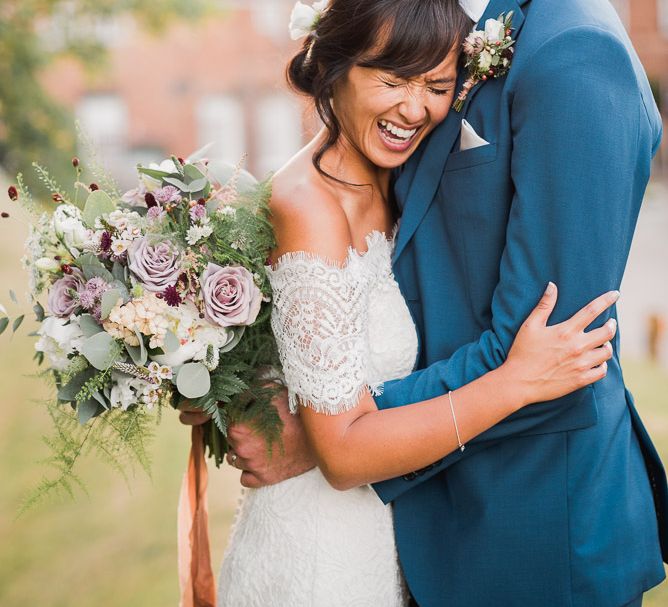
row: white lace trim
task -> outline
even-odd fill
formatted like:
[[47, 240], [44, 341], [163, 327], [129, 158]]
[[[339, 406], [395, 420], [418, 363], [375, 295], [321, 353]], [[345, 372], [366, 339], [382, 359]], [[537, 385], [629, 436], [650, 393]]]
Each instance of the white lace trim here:
[[294, 252], [283, 255], [272, 268], [267, 268], [273, 292], [272, 326], [276, 339], [289, 395], [290, 408], [295, 413], [299, 402], [321, 413], [338, 414], [355, 408], [367, 390], [377, 393], [382, 387], [379, 383], [369, 384], [368, 378], [369, 366], [369, 296], [374, 284], [391, 276], [391, 258], [392, 240], [388, 240], [383, 233], [375, 231], [366, 236], [367, 252], [360, 253], [350, 246], [345, 262], [329, 260], [318, 255], [304, 252]]

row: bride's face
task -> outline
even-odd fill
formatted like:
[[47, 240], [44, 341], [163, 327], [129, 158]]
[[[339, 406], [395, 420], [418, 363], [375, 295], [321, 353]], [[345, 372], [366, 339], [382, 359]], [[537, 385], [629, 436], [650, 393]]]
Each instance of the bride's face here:
[[459, 54], [453, 50], [434, 70], [409, 80], [402, 79], [390, 72], [356, 66], [351, 69], [346, 79], [337, 85], [334, 92], [333, 106], [342, 128], [343, 137], [375, 165], [387, 169], [398, 167], [405, 162], [434, 127], [444, 120], [453, 103]]

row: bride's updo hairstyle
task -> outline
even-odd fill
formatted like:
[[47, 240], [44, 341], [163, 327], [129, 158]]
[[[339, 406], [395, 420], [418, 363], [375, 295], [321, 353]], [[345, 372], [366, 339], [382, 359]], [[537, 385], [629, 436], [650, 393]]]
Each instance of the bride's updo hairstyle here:
[[341, 126], [334, 111], [332, 99], [335, 84], [355, 66], [378, 69], [390, 72], [402, 79], [409, 79], [431, 71], [441, 63], [453, 48], [459, 47], [472, 28], [473, 23], [459, 6], [458, 0], [331, 0], [313, 33], [306, 38], [301, 50], [288, 65], [287, 78], [293, 89], [312, 98], [318, 113], [328, 132], [327, 140], [314, 156], [313, 164], [320, 173], [329, 177], [319, 166], [323, 156], [338, 140], [341, 133]]

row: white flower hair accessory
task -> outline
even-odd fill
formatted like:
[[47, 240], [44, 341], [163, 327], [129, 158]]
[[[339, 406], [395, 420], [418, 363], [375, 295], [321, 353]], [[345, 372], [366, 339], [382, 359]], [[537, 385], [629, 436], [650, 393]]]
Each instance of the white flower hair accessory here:
[[309, 36], [315, 31], [323, 14], [329, 6], [330, 0], [317, 0], [310, 6], [298, 1], [295, 5], [291, 14], [289, 27], [291, 39], [296, 40]]

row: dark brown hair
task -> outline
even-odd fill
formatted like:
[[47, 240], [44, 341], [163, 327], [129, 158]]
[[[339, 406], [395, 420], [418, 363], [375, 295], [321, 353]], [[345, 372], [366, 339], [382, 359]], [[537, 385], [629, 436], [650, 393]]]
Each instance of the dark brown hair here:
[[328, 131], [328, 139], [313, 156], [313, 164], [321, 174], [339, 181], [323, 171], [320, 165], [324, 155], [339, 139], [342, 127], [335, 114], [331, 101], [335, 84], [355, 66], [374, 68], [392, 72], [399, 78], [408, 79], [428, 72], [438, 66], [455, 46], [459, 46], [474, 24], [461, 8], [457, 0], [331, 0], [330, 6], [325, 12], [312, 35], [306, 39], [301, 50], [288, 64], [287, 77], [292, 88], [312, 98], [318, 113]]

